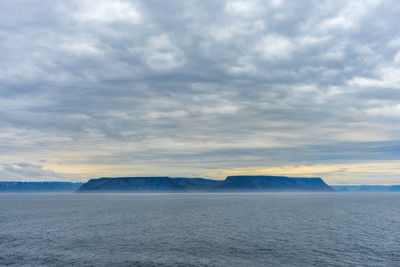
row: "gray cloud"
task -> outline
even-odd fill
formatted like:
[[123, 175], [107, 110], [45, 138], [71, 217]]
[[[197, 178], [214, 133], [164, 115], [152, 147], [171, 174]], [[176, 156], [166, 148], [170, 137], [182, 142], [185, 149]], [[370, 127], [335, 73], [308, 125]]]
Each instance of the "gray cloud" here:
[[[2, 52], [0, 56], [0, 162], [29, 162], [37, 165], [38, 155], [48, 169], [66, 164], [111, 165], [115, 164], [144, 165], [150, 170], [166, 164], [175, 170], [187, 168], [187, 164], [200, 168], [232, 168], [238, 166], [304, 164], [385, 160], [399, 160], [398, 150], [385, 148], [399, 146], [399, 129], [400, 35], [397, 24], [400, 5], [395, 1], [197, 1], [88, 1], [17, 1], [5, 0], [0, 5], [0, 48]], [[81, 172], [82, 178], [90, 174]]]
[[0, 179], [6, 181], [28, 181], [32, 179], [37, 180], [50, 179], [50, 180], [54, 179], [59, 180], [70, 179], [63, 175], [53, 172], [54, 171], [44, 169], [41, 165], [37, 164], [33, 164], [22, 162], [17, 163], [0, 163]]

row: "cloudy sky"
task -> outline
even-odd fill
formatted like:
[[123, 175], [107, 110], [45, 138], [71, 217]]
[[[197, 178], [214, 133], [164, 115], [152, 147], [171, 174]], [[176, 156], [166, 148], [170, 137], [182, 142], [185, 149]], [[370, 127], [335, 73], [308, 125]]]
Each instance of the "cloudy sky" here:
[[234, 174], [271, 174], [305, 176], [322, 176], [329, 184], [400, 184], [400, 4], [397, 0], [323, 1], [256, 0], [252, 1], [156, 0], [1, 0], [0, 9], [0, 180], [50, 181], [55, 180], [84, 181], [92, 177], [154, 175], [224, 178]]

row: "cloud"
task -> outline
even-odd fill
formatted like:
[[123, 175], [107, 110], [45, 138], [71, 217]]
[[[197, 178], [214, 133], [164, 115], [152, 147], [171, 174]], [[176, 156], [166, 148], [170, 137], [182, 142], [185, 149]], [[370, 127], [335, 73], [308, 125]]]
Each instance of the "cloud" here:
[[270, 35], [265, 37], [256, 45], [255, 50], [260, 53], [262, 57], [269, 61], [273, 61], [281, 59], [289, 59], [291, 55], [293, 48], [292, 43], [286, 38], [281, 36], [275, 35]]
[[381, 4], [381, 0], [355, 0], [357, 1], [347, 2], [347, 3], [340, 1], [336, 3], [331, 2], [319, 3], [319, 5], [314, 6], [318, 11], [315, 16], [310, 17], [303, 27], [313, 27], [322, 33], [327, 34], [339, 32], [352, 31], [356, 30], [361, 24], [366, 17], [371, 16], [377, 7]]
[[[226, 175], [241, 175], [245, 173], [249, 175], [258, 175], [266, 173], [273, 175], [288, 175], [296, 177], [330, 177], [324, 181], [329, 184], [334, 185], [340, 184], [344, 185], [361, 184], [394, 184], [398, 183], [398, 175], [400, 174], [399, 161], [389, 162], [380, 162], [376, 162], [345, 164], [333, 164], [321, 165], [317, 164], [309, 165], [291, 165], [276, 167], [261, 167], [241, 168], [237, 168], [222, 170], [218, 171]], [[382, 177], [384, 182], [376, 180], [377, 176]], [[348, 181], [348, 176], [353, 176], [354, 181]]]
[[121, 22], [136, 23], [140, 22], [142, 17], [138, 9], [135, 5], [128, 1], [118, 0], [114, 1], [98, 0], [85, 0], [81, 1], [76, 1], [72, 3], [76, 6], [77, 10], [73, 13], [72, 17], [78, 21], [84, 23], [112, 23]]
[[349, 82], [351, 86], [370, 87], [379, 88], [383, 87], [390, 88], [400, 88], [399, 86], [400, 78], [400, 68], [386, 67], [382, 68], [377, 68], [376, 73], [377, 78], [374, 78], [356, 77], [349, 81]]
[[400, 104], [396, 104], [398, 105], [386, 106], [378, 108], [374, 108], [368, 109], [366, 111], [367, 113], [372, 115], [379, 116], [395, 117], [400, 117]]
[[225, 4], [225, 11], [230, 14], [235, 15], [246, 17], [252, 16], [260, 10], [260, 5], [262, 9], [262, 5], [256, 1], [230, 1]]
[[16, 163], [0, 163], [0, 179], [4, 181], [42, 181], [61, 180], [65, 180], [69, 178], [63, 175], [57, 173], [53, 171], [44, 169], [41, 165], [22, 162]]
[[[6, 0], [0, 3], [0, 83], [0, 163], [9, 164], [6, 177], [21, 178], [24, 170], [35, 170], [44, 177], [82, 177], [146, 174], [185, 175], [225, 175], [224, 169], [265, 167], [342, 164], [350, 166], [383, 160], [388, 163], [399, 159], [398, 151], [399, 131], [398, 103], [400, 98], [399, 83], [399, 40], [397, 24], [400, 7], [395, 1], [344, 1], [322, 2], [286, 1], [96, 1], [54, 0], [16, 1]], [[355, 182], [362, 177], [348, 167], [340, 179]], [[327, 178], [334, 182], [340, 172], [326, 172]], [[25, 162], [33, 166], [19, 167], [14, 162]], [[394, 170], [388, 177], [395, 177], [398, 171]], [[390, 181], [377, 176], [380, 182]]]
[[71, 55], [80, 56], [90, 56], [94, 55], [94, 56], [98, 55], [102, 53], [100, 49], [96, 47], [96, 45], [90, 41], [78, 41], [74, 40], [74, 41], [65, 42], [60, 45], [60, 48], [65, 51], [70, 53]]
[[184, 54], [177, 46], [173, 44], [170, 37], [165, 34], [160, 35], [151, 37], [144, 52], [145, 56], [145, 61], [149, 66], [152, 69], [156, 71], [165, 71], [176, 68], [181, 66], [185, 63], [185, 59]]

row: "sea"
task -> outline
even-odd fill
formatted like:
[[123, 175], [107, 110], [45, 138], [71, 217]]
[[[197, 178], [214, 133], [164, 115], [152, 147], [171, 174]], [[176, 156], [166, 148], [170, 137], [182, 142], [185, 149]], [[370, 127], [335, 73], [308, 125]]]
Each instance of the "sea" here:
[[400, 193], [337, 193], [218, 193], [138, 194], [122, 193], [88, 194], [74, 193], [52, 194], [0, 194], [0, 266], [247, 266], [400, 266]]

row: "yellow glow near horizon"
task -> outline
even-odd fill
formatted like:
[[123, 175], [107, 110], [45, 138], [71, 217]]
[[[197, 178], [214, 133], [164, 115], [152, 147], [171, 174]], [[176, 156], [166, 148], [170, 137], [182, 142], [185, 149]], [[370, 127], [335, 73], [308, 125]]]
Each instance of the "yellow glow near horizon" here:
[[389, 177], [391, 181], [400, 183], [400, 161], [373, 162], [363, 163], [341, 164], [326, 164], [304, 165], [291, 165], [272, 167], [248, 167], [219, 170], [219, 173], [227, 176], [230, 175], [279, 175], [288, 176], [311, 177], [322, 177], [327, 182], [331, 184], [340, 183], [374, 183], [379, 184], [382, 177], [388, 178]]
[[303, 165], [289, 165], [269, 167], [262, 166], [242, 167], [211, 169], [204, 169], [184, 167], [183, 168], [171, 167], [162, 167], [139, 165], [91, 165], [87, 164], [71, 165], [46, 164], [45, 168], [69, 176], [74, 175], [83, 179], [101, 177], [136, 176], [169, 176], [174, 177], [178, 176], [197, 177], [204, 177], [218, 179], [223, 179], [227, 176], [234, 175], [276, 175], [306, 177], [322, 177], [327, 183], [331, 184], [354, 183], [354, 184], [361, 183], [380, 184], [380, 178], [384, 178], [391, 183], [400, 183], [400, 161], [387, 161], [383, 162], [375, 162], [344, 164], [325, 164]]

